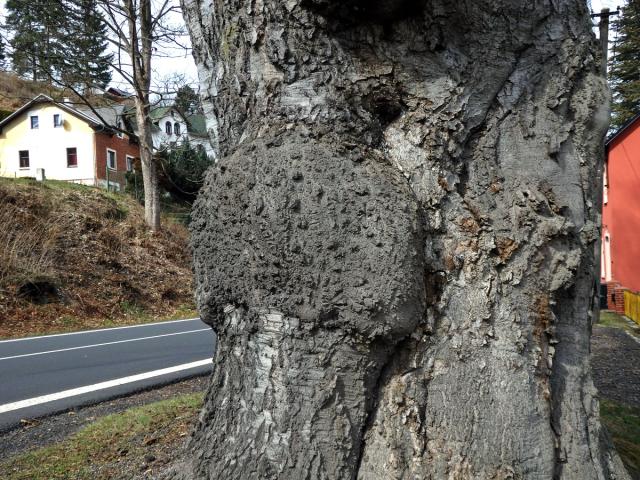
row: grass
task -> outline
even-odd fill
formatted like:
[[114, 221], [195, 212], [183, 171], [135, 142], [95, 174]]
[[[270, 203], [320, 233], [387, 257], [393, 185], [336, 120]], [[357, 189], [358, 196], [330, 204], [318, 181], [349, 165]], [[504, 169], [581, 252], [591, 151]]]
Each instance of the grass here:
[[636, 337], [640, 337], [640, 326], [638, 326], [633, 322], [628, 320], [614, 312], [610, 311], [601, 311], [599, 320], [598, 325], [609, 327], [617, 328], [625, 331]]
[[138, 466], [145, 463], [145, 455], [162, 456], [162, 450], [171, 451], [180, 446], [183, 438], [189, 433], [192, 423], [201, 407], [204, 394], [200, 392], [181, 396], [128, 410], [124, 412], [103, 417], [60, 443], [13, 457], [0, 464], [3, 480], [98, 479], [126, 478], [134, 475], [130, 469], [132, 465]]
[[620, 404], [610, 400], [602, 399], [600, 409], [602, 422], [606, 427], [610, 434], [614, 445], [622, 460], [633, 478], [640, 478], [640, 409]]

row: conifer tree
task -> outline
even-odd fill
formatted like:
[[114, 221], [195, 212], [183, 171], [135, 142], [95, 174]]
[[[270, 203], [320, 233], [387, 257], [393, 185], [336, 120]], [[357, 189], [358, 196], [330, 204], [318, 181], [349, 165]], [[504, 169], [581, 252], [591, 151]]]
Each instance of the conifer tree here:
[[87, 87], [93, 85], [105, 86], [111, 80], [110, 63], [113, 55], [107, 52], [106, 27], [103, 17], [98, 8], [97, 0], [8, 0], [6, 5], [8, 13], [7, 26], [12, 34], [11, 45], [13, 51], [11, 57], [14, 69], [19, 75], [28, 76], [34, 80], [43, 80], [60, 84]]
[[614, 24], [614, 28], [617, 34], [617, 40], [610, 64], [610, 82], [613, 95], [612, 116], [612, 127], [619, 128], [640, 112], [640, 0], [629, 0], [627, 4], [622, 10], [621, 16]]
[[4, 70], [6, 66], [5, 42], [3, 36], [0, 36], [0, 70]]
[[98, 7], [96, 0], [76, 0], [68, 5], [66, 42], [72, 55], [67, 56], [63, 73], [64, 82], [86, 88], [93, 86], [105, 87], [111, 81], [111, 63], [113, 59], [113, 54], [108, 52], [107, 29], [103, 16]]
[[12, 51], [11, 58], [14, 70], [20, 75], [28, 76], [34, 80], [45, 80], [51, 82], [56, 74], [60, 69], [62, 59], [66, 54], [64, 46], [60, 40], [60, 32], [63, 28], [64, 10], [61, 2], [53, 0], [8, 0], [6, 4], [7, 14], [6, 25], [12, 34], [11, 43]]
[[178, 88], [174, 102], [175, 106], [179, 108], [184, 114], [191, 115], [197, 113], [202, 113], [200, 103], [199, 94], [189, 85], [184, 85]]

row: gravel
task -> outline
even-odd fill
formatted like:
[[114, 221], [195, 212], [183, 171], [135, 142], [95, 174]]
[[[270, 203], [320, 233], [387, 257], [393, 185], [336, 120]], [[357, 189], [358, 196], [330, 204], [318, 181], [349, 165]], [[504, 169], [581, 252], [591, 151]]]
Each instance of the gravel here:
[[640, 407], [640, 341], [621, 329], [595, 325], [593, 331], [591, 343], [592, 349], [592, 368], [594, 382], [600, 393], [601, 397], [613, 400], [634, 407]]

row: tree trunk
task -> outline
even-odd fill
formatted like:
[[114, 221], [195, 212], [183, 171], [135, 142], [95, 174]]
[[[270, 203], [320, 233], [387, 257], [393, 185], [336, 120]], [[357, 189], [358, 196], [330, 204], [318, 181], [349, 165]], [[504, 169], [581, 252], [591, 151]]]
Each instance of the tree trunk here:
[[149, 111], [149, 101], [136, 98], [135, 102], [136, 108], [136, 121], [138, 128], [138, 137], [140, 144], [141, 166], [143, 178], [145, 217], [145, 222], [152, 231], [158, 231], [160, 228], [160, 201], [158, 175], [156, 162], [153, 157], [153, 151], [152, 128]]
[[221, 161], [210, 173], [194, 210], [192, 228], [198, 301], [202, 316], [219, 334], [215, 374], [191, 445], [191, 456], [171, 472], [175, 478], [276, 479], [500, 479], [513, 478], [604, 479], [628, 477], [601, 428], [589, 363], [589, 340], [595, 305], [602, 143], [608, 121], [608, 95], [585, 1], [443, 0], [286, 0], [183, 0], [207, 110], [215, 112]]

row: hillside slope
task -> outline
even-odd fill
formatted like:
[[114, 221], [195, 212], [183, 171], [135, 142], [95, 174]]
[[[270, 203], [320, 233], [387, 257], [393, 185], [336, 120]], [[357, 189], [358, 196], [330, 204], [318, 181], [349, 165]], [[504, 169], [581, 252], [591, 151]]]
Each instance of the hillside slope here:
[[166, 221], [163, 232], [152, 234], [145, 228], [142, 207], [129, 196], [110, 193], [92, 188], [52, 181], [41, 184], [28, 180], [0, 179], [0, 338], [92, 327], [111, 326], [165, 317], [193, 314], [192, 281], [187, 229], [181, 225]]

